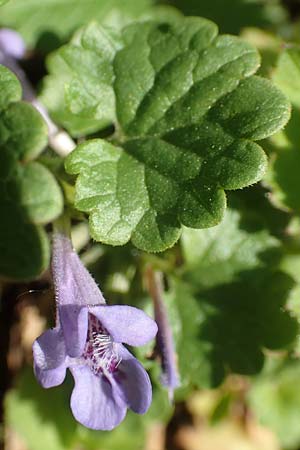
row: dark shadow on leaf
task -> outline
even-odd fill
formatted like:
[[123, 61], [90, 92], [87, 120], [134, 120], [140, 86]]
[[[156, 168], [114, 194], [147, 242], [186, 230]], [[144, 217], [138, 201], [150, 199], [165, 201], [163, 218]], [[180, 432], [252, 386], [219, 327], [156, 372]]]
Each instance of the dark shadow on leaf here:
[[47, 54], [55, 50], [61, 46], [62, 46], [64, 42], [62, 40], [56, 33], [50, 30], [49, 31], [45, 30], [39, 35], [36, 45], [36, 50], [42, 54]]
[[239, 209], [243, 212], [239, 225], [241, 229], [250, 233], [267, 228], [271, 234], [277, 237], [282, 238], [283, 231], [287, 226], [290, 220], [290, 214], [274, 207], [270, 202], [268, 198], [269, 191], [260, 184], [256, 184], [245, 188], [241, 191], [227, 192], [228, 206], [235, 209]]
[[46, 239], [41, 228], [33, 224], [29, 219], [26, 210], [21, 204], [21, 195], [20, 186], [17, 179], [12, 179], [6, 183], [0, 183], [0, 213], [1, 217], [0, 226], [0, 274], [5, 277], [12, 278], [19, 280], [24, 280], [37, 277], [41, 271], [45, 268], [45, 256], [48, 252], [45, 240]]
[[241, 374], [252, 375], [261, 371], [264, 361], [264, 349], [277, 350], [287, 349], [294, 341], [299, 331], [298, 323], [285, 308], [288, 293], [293, 286], [294, 282], [288, 275], [279, 271], [272, 271], [265, 269], [246, 271], [239, 274], [239, 279], [232, 283], [200, 291], [195, 295], [200, 309], [203, 313], [205, 318], [199, 329], [198, 337], [201, 343], [207, 343], [210, 350], [205, 354], [213, 370], [211, 379], [212, 385], [217, 384], [225, 373], [232, 372]]

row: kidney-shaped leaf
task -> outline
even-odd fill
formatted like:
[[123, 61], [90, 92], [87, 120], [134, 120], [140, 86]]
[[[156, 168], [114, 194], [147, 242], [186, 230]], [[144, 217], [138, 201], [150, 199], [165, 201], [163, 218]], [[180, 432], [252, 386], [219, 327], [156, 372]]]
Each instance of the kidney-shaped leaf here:
[[265, 138], [282, 127], [289, 118], [289, 102], [268, 80], [253, 76], [259, 65], [259, 56], [254, 48], [237, 37], [218, 35], [216, 26], [212, 22], [198, 18], [185, 18], [175, 24], [137, 23], [124, 29], [122, 49], [117, 50], [111, 63], [113, 68], [112, 83], [115, 97], [117, 129], [113, 145], [103, 140], [89, 141], [79, 146], [66, 160], [66, 170], [78, 176], [75, 207], [89, 213], [92, 236], [97, 240], [114, 245], [124, 244], [131, 238], [136, 246], [147, 251], [161, 251], [173, 245], [179, 237], [182, 225], [195, 228], [215, 226], [222, 218], [226, 201], [224, 189], [238, 189], [256, 182], [262, 177], [266, 167], [266, 157], [261, 147], [253, 141]]

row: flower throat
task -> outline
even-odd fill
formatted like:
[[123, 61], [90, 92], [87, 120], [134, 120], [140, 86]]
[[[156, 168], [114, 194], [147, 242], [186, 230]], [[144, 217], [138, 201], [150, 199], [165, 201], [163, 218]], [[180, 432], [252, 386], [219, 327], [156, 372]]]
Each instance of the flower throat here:
[[88, 328], [87, 339], [83, 354], [83, 357], [92, 371], [95, 375], [104, 374], [106, 372], [113, 373], [118, 367], [121, 361], [111, 337], [105, 328], [101, 324], [99, 320], [93, 315], [89, 313]]

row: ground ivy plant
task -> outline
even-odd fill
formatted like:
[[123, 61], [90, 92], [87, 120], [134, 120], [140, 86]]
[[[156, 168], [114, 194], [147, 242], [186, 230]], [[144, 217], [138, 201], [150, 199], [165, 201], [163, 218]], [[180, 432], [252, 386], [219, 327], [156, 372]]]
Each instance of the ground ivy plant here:
[[[237, 189], [256, 183], [266, 171], [266, 156], [261, 147], [253, 141], [264, 139], [283, 127], [289, 118], [290, 108], [288, 101], [270, 82], [254, 75], [259, 65], [259, 56], [255, 48], [236, 37], [218, 35], [216, 24], [200, 18], [187, 18], [173, 24], [163, 24], [148, 22], [130, 25], [116, 38], [104, 29], [94, 25], [81, 33], [79, 44], [74, 43], [58, 51], [59, 69], [67, 68], [68, 83], [65, 89], [65, 107], [80, 117], [98, 122], [98, 129], [112, 123], [116, 132], [107, 139], [86, 140], [67, 158], [65, 166], [68, 173], [78, 175], [75, 196], [75, 207], [89, 214], [91, 236], [96, 240], [111, 245], [123, 245], [131, 239], [134, 245], [146, 251], [157, 252], [173, 246], [180, 236], [182, 225], [195, 228], [204, 228], [216, 225], [222, 219], [226, 203], [225, 189]], [[50, 82], [56, 82], [54, 73]], [[58, 79], [61, 84], [61, 73]]]
[[[211, 11], [193, 1], [165, 1], [47, 0], [39, 7], [35, 1], [0, 0], [0, 77], [0, 286], [1, 300], [0, 333], [5, 347], [0, 356], [0, 369], [4, 374], [0, 392], [7, 392], [2, 410], [8, 428], [22, 437], [29, 449], [68, 450], [79, 447], [101, 450], [151, 448], [147, 440], [159, 423], [169, 440], [174, 428], [176, 446], [190, 448], [179, 432], [186, 411], [193, 416], [193, 425], [222, 420], [234, 411], [244, 411], [240, 424], [254, 417], [274, 432], [282, 445], [295, 450], [300, 443], [299, 430], [294, 424], [300, 415], [300, 401], [296, 389], [299, 364], [300, 223], [299, 218], [299, 156], [298, 139], [300, 68], [299, 41], [285, 46], [286, 36], [294, 36], [295, 28], [290, 28], [283, 3], [278, 1], [211, 0]], [[38, 387], [30, 369], [17, 367], [14, 344], [21, 341], [21, 362], [32, 362], [32, 345], [34, 373], [41, 386], [53, 389], [57, 413], [47, 408], [51, 395]], [[57, 312], [54, 320], [53, 297], [29, 300], [18, 300], [39, 286], [53, 286]], [[203, 415], [213, 401], [192, 404], [195, 396], [209, 393], [220, 400], [209, 417]], [[9, 27], [21, 33], [23, 49], [11, 48], [20, 41], [2, 41]], [[262, 27], [243, 30], [241, 36], [221, 33], [230, 31], [238, 33], [246, 24]], [[170, 427], [175, 401], [182, 402]], [[32, 332], [26, 342], [26, 319]], [[274, 395], [273, 376], [278, 378]], [[238, 395], [238, 408], [231, 407]], [[18, 306], [7, 307], [12, 299]], [[221, 32], [213, 20], [219, 19]]]

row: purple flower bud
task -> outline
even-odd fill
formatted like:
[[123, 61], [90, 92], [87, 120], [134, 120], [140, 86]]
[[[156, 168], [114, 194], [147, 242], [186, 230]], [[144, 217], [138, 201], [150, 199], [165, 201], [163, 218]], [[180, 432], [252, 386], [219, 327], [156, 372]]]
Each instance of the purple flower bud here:
[[16, 59], [21, 59], [25, 56], [26, 48], [23, 39], [19, 33], [11, 29], [7, 28], [2, 28], [0, 31], [0, 50], [6, 54]]
[[72, 248], [70, 240], [62, 234], [55, 234], [53, 244], [52, 270], [57, 304], [57, 326], [43, 333], [33, 344], [34, 368], [37, 379], [43, 387], [48, 388], [62, 384], [68, 367], [76, 381], [71, 398], [71, 409], [76, 420], [90, 428], [100, 430], [110, 430], [117, 426], [125, 417], [128, 408], [143, 415], [148, 409], [152, 398], [152, 389], [148, 374], [136, 359], [121, 343], [137, 346], [142, 345], [155, 337], [157, 330], [156, 323], [142, 311], [133, 307], [122, 305], [108, 306], [95, 282]]
[[157, 340], [157, 346], [161, 356], [162, 370], [161, 383], [168, 388], [170, 402], [173, 402], [174, 393], [174, 389], [180, 385], [179, 377], [177, 367], [176, 354], [172, 330], [169, 322], [168, 315], [165, 304], [164, 304], [162, 292], [163, 292], [161, 274], [153, 271], [151, 267], [149, 267], [147, 272], [148, 280], [148, 288], [154, 304], [154, 314], [158, 329], [156, 340]]

